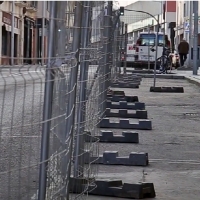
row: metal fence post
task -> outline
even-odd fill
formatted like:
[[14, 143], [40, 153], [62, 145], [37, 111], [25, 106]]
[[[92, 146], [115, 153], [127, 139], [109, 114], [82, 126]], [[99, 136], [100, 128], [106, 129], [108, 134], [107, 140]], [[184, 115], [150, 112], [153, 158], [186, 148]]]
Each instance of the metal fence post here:
[[11, 26], [12, 24], [11, 29], [11, 64], [13, 67], [14, 63], [14, 14], [15, 8], [14, 10], [15, 6], [15, 2], [13, 0], [12, 2], [12, 22]]
[[53, 52], [54, 26], [55, 7], [56, 1], [52, 2], [51, 1], [50, 12], [49, 35], [48, 40], [48, 61], [46, 71], [44, 100], [43, 117], [43, 123], [42, 131], [41, 152], [40, 164], [39, 181], [39, 185], [38, 200], [44, 200], [46, 195], [47, 174], [47, 168], [48, 164], [47, 159], [48, 161], [49, 143], [50, 129], [51, 123], [50, 119], [51, 119], [52, 112], [52, 108], [53, 88], [53, 79], [54, 81], [53, 71], [51, 68], [51, 57], [53, 57]]
[[120, 41], [121, 39], [120, 44], [120, 62], [119, 73], [121, 73], [121, 68], [124, 64], [124, 62], [122, 60], [122, 50], [124, 47], [124, 22], [121, 22], [121, 32]]
[[194, 32], [193, 47], [193, 75], [197, 75], [198, 71], [198, 1], [193, 1], [194, 18]]
[[[69, 169], [67, 173], [67, 179], [70, 180], [71, 170], [71, 162], [73, 146], [73, 134], [75, 117], [76, 97], [77, 80], [78, 74], [78, 70], [79, 62], [77, 62], [76, 66], [74, 66], [71, 68], [69, 84], [69, 91], [70, 93], [68, 99], [69, 97], [69, 102], [67, 106], [66, 117], [67, 117], [66, 124], [66, 138], [69, 142], [69, 151], [67, 157], [66, 155], [66, 160], [65, 160], [69, 167]], [[76, 4], [74, 19], [73, 41], [72, 48], [72, 52], [76, 52], [76, 59], [78, 60], [79, 58], [80, 39], [81, 33], [80, 29], [81, 25], [82, 9], [82, 2], [77, 1]], [[68, 181], [66, 192], [66, 198], [69, 199], [69, 183]]]
[[45, 17], [46, 5], [47, 1], [43, 1], [42, 4], [42, 48], [41, 46], [42, 50], [41, 63], [43, 66], [45, 62], [45, 56], [44, 52], [45, 46], [45, 36], [44, 38], [45, 34], [45, 27], [44, 29], [45, 25]]
[[113, 66], [114, 68], [114, 78], [116, 78], [118, 71], [119, 64], [118, 60], [119, 54], [119, 44], [120, 46], [119, 42], [120, 32], [119, 34], [120, 21], [118, 15], [116, 21], [114, 24], [114, 28], [113, 33], [114, 31], [114, 38], [113, 36], [112, 41], [114, 45], [113, 59], [115, 66]]
[[117, 30], [116, 36], [117, 40], [116, 51], [116, 71], [117, 73], [121, 73], [120, 66], [121, 68], [120, 63], [121, 65], [120, 58], [120, 37], [121, 39], [120, 34], [120, 26], [121, 28], [120, 24], [121, 24], [119, 19], [117, 26], [118, 29]]
[[103, 82], [102, 85], [103, 85], [102, 90], [103, 88], [102, 95], [102, 108], [101, 115], [105, 112], [106, 108], [106, 102], [107, 90], [109, 86], [109, 79], [110, 73], [109, 58], [110, 54], [109, 49], [110, 51], [109, 45], [111, 45], [110, 42], [111, 36], [110, 38], [111, 26], [112, 6], [112, 2], [110, 1], [108, 1], [108, 3], [106, 7], [105, 6], [104, 15], [104, 27], [103, 36], [105, 40], [104, 39], [103, 50], [102, 62], [101, 60], [102, 65], [101, 69]]
[[124, 65], [124, 74], [126, 74], [127, 62], [127, 47], [128, 39], [128, 35], [127, 30], [128, 32], [127, 27], [128, 29], [128, 24], [125, 24], [125, 43], [124, 52], [125, 52], [124, 56], [125, 60]]
[[83, 175], [83, 170], [84, 162], [83, 158], [84, 154], [84, 133], [85, 112], [84, 108], [86, 108], [86, 92], [87, 88], [88, 70], [89, 64], [88, 60], [89, 60], [87, 55], [86, 54], [86, 50], [88, 43], [89, 38], [87, 37], [89, 33], [89, 20], [91, 19], [90, 12], [90, 8], [91, 2], [89, 1], [84, 1], [83, 4], [84, 10], [83, 8], [82, 16], [81, 43], [81, 47], [83, 55], [81, 56], [80, 69], [80, 90], [78, 103], [77, 116], [77, 136], [75, 144], [75, 152], [74, 177], [82, 177]]
[[157, 26], [156, 37], [155, 41], [156, 39], [155, 44], [155, 49], [156, 47], [155, 52], [155, 56], [154, 71], [154, 78], [153, 87], [157, 86], [156, 85], [156, 75], [157, 61], [158, 51], [157, 53], [158, 49], [158, 36], [160, 24], [159, 23], [159, 14], [158, 17], [158, 21]]
[[124, 48], [124, 22], [121, 22], [121, 37], [122, 35], [121, 42], [121, 49]]
[[192, 61], [191, 57], [192, 53], [192, 45], [193, 47], [192, 42], [193, 41], [192, 34], [193, 28], [192, 23], [193, 25], [193, 18], [192, 20], [193, 16], [193, 1], [190, 1], [189, 4], [190, 9], [189, 16], [190, 16], [189, 21], [189, 56], [188, 63], [190, 68], [192, 68]]
[[112, 6], [113, 8], [113, 3], [114, 2], [110, 1], [108, 3], [108, 10], [109, 8], [108, 13], [109, 13], [108, 15], [109, 17], [108, 22], [109, 36], [108, 40], [109, 38], [108, 53], [108, 69], [107, 67], [108, 72], [108, 76], [107, 87], [111, 86], [110, 85], [111, 76], [113, 65], [113, 55], [114, 57], [113, 52], [114, 54], [113, 49], [115, 48], [113, 48], [115, 44], [112, 43], [114, 43], [113, 40], [115, 33], [116, 24], [115, 23], [115, 15], [113, 18]]

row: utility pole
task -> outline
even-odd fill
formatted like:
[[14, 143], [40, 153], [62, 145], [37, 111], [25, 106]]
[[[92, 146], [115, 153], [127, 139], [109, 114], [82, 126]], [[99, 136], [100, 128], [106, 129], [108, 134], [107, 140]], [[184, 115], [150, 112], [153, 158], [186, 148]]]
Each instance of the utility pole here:
[[15, 4], [13, 0], [12, 3], [12, 15], [11, 30], [11, 66], [15, 65], [14, 64], [14, 8]]
[[[148, 70], [150, 70], [150, 43], [149, 45], [150, 41], [150, 37], [149, 36], [148, 45]], [[148, 23], [148, 36], [150, 33], [150, 25]]]
[[[124, 46], [123, 47], [124, 43], [124, 22], [121, 22], [121, 36], [120, 49], [120, 60], [122, 57], [122, 50]], [[121, 68], [123, 64], [124, 66], [124, 63], [121, 59], [119, 70], [119, 73], [121, 73]]]
[[124, 74], [126, 74], [127, 62], [127, 51], [128, 37], [128, 24], [125, 24], [125, 43], [124, 52], [125, 52], [124, 56], [125, 60], [124, 65]]
[[[166, 2], [161, 2], [163, 17], [163, 41], [164, 39], [163, 43], [164, 41], [163, 45], [164, 43], [163, 47], [166, 46], [165, 35], [165, 20], [166, 6]], [[164, 50], [164, 49], [163, 48], [163, 50]]]
[[194, 10], [193, 8], [194, 14], [194, 32], [193, 47], [193, 75], [197, 75], [198, 71], [198, 1], [193, 1], [193, 6]]
[[193, 20], [193, 1], [190, 1], [189, 3], [190, 7], [189, 5], [190, 9], [189, 12], [190, 19], [189, 17], [189, 57], [188, 61], [189, 67], [192, 67], [192, 61], [191, 57], [192, 53], [192, 34]]
[[156, 85], [156, 73], [157, 61], [158, 51], [157, 53], [158, 49], [158, 35], [160, 23], [159, 22], [159, 14], [158, 16], [157, 23], [158, 21], [157, 26], [156, 37], [155, 46], [156, 50], [155, 48], [155, 56], [154, 71], [154, 79], [153, 86], [155, 89]]

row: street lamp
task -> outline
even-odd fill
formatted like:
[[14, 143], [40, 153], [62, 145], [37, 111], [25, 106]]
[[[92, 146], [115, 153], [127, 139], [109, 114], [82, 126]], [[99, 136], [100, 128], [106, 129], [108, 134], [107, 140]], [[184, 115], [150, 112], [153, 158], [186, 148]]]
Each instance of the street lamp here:
[[144, 11], [136, 10], [129, 9], [125, 9], [123, 10], [137, 12], [147, 14], [156, 20], [157, 24], [156, 36], [155, 41], [155, 48], [157, 49], [153, 50], [152, 48], [152, 51], [155, 51], [155, 56], [154, 71], [154, 80], [153, 87], [155, 87], [156, 83], [156, 71], [157, 61], [157, 57], [158, 51], [157, 53], [158, 49], [158, 34], [160, 25], [159, 20], [159, 14], [157, 20], [156, 17], [149, 13]]

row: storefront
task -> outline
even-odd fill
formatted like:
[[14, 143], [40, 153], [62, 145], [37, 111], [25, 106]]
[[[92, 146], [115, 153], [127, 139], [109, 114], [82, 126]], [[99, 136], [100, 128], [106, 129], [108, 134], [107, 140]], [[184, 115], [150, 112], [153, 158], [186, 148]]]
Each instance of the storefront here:
[[[12, 15], [8, 13], [2, 11], [2, 44], [1, 55], [2, 53], [1, 60], [1, 64], [6, 65], [10, 65], [11, 63], [11, 58], [10, 60], [11, 54], [11, 43], [12, 19]], [[19, 17], [18, 19], [15, 15], [14, 18], [14, 63], [17, 64], [18, 64], [18, 58], [17, 60], [18, 54], [17, 56], [18, 48], [18, 35], [20, 34], [19, 25]]]

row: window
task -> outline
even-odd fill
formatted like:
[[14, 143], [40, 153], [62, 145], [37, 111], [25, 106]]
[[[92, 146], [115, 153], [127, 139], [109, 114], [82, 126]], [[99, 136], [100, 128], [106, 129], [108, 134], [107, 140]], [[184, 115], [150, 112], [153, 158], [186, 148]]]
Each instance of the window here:
[[14, 21], [14, 27], [16, 28], [20, 27], [18, 25], [18, 20], [15, 16]]
[[32, 7], [37, 8], [38, 1], [32, 1], [31, 4]]
[[7, 50], [8, 44], [7, 43], [8, 41], [7, 32], [4, 25], [3, 27], [2, 25], [2, 55], [6, 56], [7, 54]]
[[[144, 46], [149, 46], [147, 45], [154, 46], [155, 44], [155, 42], [156, 34], [140, 34], [140, 42], [141, 44], [139, 45]], [[158, 35], [158, 44], [161, 45], [163, 44], [163, 35]]]

